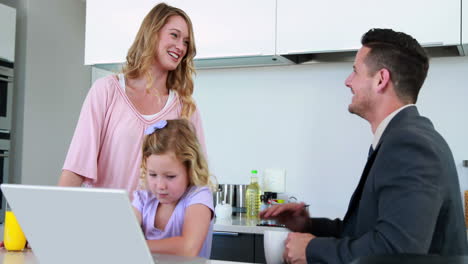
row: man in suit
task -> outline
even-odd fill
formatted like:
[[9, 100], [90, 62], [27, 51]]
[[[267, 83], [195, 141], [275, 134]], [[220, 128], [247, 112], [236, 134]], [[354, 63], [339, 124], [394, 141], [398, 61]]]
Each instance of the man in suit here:
[[353, 71], [345, 81], [346, 86], [350, 88], [353, 96], [349, 111], [360, 116], [370, 123], [374, 136], [369, 156], [359, 183], [351, 199], [344, 219], [309, 218], [303, 204], [295, 203], [275, 206], [260, 213], [261, 218], [276, 218], [293, 231], [287, 238], [284, 259], [289, 263], [348, 263], [361, 256], [410, 253], [417, 254], [463, 255], [468, 253], [467, 239], [458, 177], [453, 157], [448, 145], [442, 137], [434, 128], [430, 120], [420, 115], [415, 105], [419, 91], [426, 77], [429, 65], [428, 58], [424, 50], [415, 39], [406, 34], [388, 29], [372, 29], [362, 36], [362, 47], [357, 53], [353, 67]]

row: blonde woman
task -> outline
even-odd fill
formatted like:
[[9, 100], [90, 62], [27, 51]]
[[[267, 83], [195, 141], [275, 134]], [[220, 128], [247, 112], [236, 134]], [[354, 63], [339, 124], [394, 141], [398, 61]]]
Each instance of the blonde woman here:
[[213, 184], [210, 179], [208, 167], [201, 148], [189, 122], [183, 118], [178, 120], [162, 120], [149, 127], [145, 132], [146, 136], [143, 143], [142, 154], [141, 173], [143, 188], [134, 192], [132, 204], [151, 251], [157, 253], [191, 256], [210, 257], [212, 237], [213, 219], [213, 198], [212, 194]]
[[192, 98], [194, 66], [193, 59], [196, 53], [192, 24], [185, 12], [177, 8], [162, 3], [155, 6], [144, 19], [134, 42], [128, 51], [127, 60], [122, 73], [105, 77], [96, 81], [91, 88], [83, 105], [80, 116], [63, 168], [59, 182], [60, 186], [88, 186], [126, 189], [130, 194], [138, 187], [139, 172], [141, 160], [141, 147], [145, 131], [150, 125], [160, 120], [183, 118], [190, 120], [194, 126], [199, 141], [204, 149], [204, 137], [200, 115]]

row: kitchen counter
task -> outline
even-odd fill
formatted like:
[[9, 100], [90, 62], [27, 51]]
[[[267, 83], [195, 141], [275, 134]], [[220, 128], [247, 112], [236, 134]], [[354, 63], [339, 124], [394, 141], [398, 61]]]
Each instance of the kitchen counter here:
[[[197, 264], [241, 264], [244, 262], [235, 262], [215, 260], [210, 260], [198, 257], [186, 257], [170, 255], [155, 254], [155, 261], [159, 264], [175, 264], [182, 263], [186, 264], [190, 263]], [[39, 264], [39, 263], [33, 252], [29, 249], [23, 251], [17, 252], [9, 252], [2, 248], [0, 250], [0, 263], [7, 264]]]
[[215, 221], [213, 229], [214, 232], [230, 232], [243, 233], [258, 234], [262, 234], [266, 230], [287, 230], [286, 228], [280, 227], [258, 226], [257, 225], [260, 221], [256, 219], [246, 219], [245, 217], [233, 216], [232, 215], [231, 219], [219, 219], [215, 218]]
[[403, 254], [399, 255], [394, 255], [372, 256], [368, 256], [356, 259], [355, 261], [351, 262], [351, 264], [373, 264], [377, 263], [384, 264], [395, 264], [393, 263], [402, 264], [445, 264], [449, 263], [456, 264], [468, 264], [468, 256], [447, 256], [429, 255], [407, 254]]
[[[230, 219], [219, 219], [215, 218], [215, 221], [213, 229], [214, 232], [236, 232], [241, 233], [262, 234], [266, 230], [287, 230], [286, 228], [278, 227], [257, 226], [260, 220], [250, 220], [243, 217], [235, 216]], [[0, 224], [0, 241], [3, 240], [3, 234], [4, 228], [3, 224]], [[468, 234], [468, 228], [467, 231]]]

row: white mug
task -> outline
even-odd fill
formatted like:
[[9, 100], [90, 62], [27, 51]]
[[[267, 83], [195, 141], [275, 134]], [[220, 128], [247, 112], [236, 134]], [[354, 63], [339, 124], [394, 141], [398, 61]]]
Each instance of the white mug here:
[[264, 247], [265, 258], [267, 264], [283, 264], [283, 254], [285, 247], [285, 241], [289, 233], [289, 230], [265, 230], [264, 233], [264, 241], [263, 239]]

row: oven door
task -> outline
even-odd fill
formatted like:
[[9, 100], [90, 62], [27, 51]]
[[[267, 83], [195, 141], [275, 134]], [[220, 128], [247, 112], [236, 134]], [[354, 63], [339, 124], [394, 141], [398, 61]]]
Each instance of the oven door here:
[[[5, 139], [0, 139], [0, 184], [9, 182], [9, 167], [10, 141]], [[0, 189], [0, 223], [3, 223], [4, 219], [6, 205], [6, 201]]]
[[12, 114], [13, 88], [13, 70], [14, 69], [0, 66], [0, 129], [9, 131], [11, 130]]

